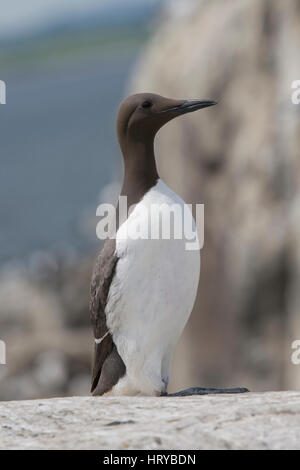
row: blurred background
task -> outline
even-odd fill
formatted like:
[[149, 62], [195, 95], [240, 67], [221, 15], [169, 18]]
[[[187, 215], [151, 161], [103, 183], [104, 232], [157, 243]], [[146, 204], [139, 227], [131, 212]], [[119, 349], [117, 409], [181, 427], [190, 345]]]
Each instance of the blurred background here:
[[291, 104], [291, 83], [300, 78], [300, 0], [84, 0], [26, 0], [0, 0], [0, 79], [7, 83], [7, 105], [0, 105], [0, 336], [7, 346], [7, 365], [0, 365], [0, 400], [88, 394], [93, 343], [88, 310], [90, 277], [94, 260], [102, 244], [96, 237], [96, 208], [99, 202], [115, 202], [122, 177], [122, 161], [115, 133], [115, 121], [119, 103], [129, 93], [148, 91], [174, 98], [207, 98], [219, 101], [217, 107], [175, 120], [160, 132], [156, 142], [158, 164], [162, 178], [188, 202], [205, 203], [205, 242], [203, 250], [199, 294], [193, 313], [177, 348], [173, 365], [170, 391], [190, 386], [246, 386], [254, 391], [300, 389], [300, 367], [291, 363], [291, 341], [300, 338], [300, 105]]

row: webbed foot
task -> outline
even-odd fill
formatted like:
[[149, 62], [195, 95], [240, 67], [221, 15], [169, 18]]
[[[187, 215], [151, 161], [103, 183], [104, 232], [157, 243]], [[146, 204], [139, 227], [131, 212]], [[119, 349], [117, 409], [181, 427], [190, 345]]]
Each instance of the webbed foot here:
[[169, 393], [163, 393], [161, 396], [173, 397], [182, 396], [200, 395], [215, 394], [232, 394], [249, 392], [250, 391], [246, 388], [242, 387], [230, 388], [206, 388], [196, 387], [192, 387], [178, 392], [167, 394]]

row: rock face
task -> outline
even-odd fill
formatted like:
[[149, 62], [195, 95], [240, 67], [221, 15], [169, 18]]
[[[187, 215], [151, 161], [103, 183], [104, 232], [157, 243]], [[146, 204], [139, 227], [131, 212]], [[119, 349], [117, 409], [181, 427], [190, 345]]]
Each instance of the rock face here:
[[133, 76], [131, 92], [149, 91], [175, 98], [204, 98], [217, 100], [220, 105], [175, 120], [162, 130], [157, 143], [160, 171], [164, 180], [188, 202], [205, 203], [205, 240], [203, 248], [199, 298], [176, 359], [173, 376], [178, 378], [175, 388], [188, 384], [205, 386], [244, 385], [255, 390], [300, 388], [300, 368], [291, 364], [291, 342], [300, 338], [300, 227], [299, 218], [300, 196], [299, 174], [300, 122], [300, 106], [292, 103], [292, 81], [299, 79], [300, 4], [298, 0], [253, 0], [220, 2], [216, 0], [178, 0], [170, 2], [156, 35], [150, 42]]
[[2, 270], [0, 274], [0, 339], [6, 342], [7, 365], [0, 365], [0, 400], [13, 400], [70, 395], [86, 395], [89, 390], [91, 361], [93, 344], [88, 312], [89, 287], [92, 265], [92, 261], [88, 258], [73, 262], [69, 266], [66, 262], [48, 267], [43, 265], [43, 277], [18, 269]]
[[205, 396], [178, 398], [109, 398], [75, 397], [0, 403], [0, 449], [184, 449], [300, 449], [300, 392], [267, 392], [225, 396]]

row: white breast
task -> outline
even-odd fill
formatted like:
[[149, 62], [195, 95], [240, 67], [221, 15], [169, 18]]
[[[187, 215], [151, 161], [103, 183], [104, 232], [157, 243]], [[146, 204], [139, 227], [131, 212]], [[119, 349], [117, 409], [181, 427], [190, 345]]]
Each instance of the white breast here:
[[133, 240], [127, 235], [138, 227], [144, 232], [149, 232], [149, 215], [153, 204], [179, 205], [183, 207], [184, 203], [180, 197], [159, 180], [156, 186], [149, 191], [118, 230], [116, 241], [116, 253], [119, 259], [114, 277], [109, 292], [106, 309], [107, 323], [119, 353], [126, 366], [126, 376], [114, 389], [115, 394], [139, 393], [153, 395], [165, 390], [169, 377], [171, 360], [174, 348], [193, 308], [198, 286], [200, 270], [200, 251], [187, 251], [185, 238], [164, 240], [142, 239]]

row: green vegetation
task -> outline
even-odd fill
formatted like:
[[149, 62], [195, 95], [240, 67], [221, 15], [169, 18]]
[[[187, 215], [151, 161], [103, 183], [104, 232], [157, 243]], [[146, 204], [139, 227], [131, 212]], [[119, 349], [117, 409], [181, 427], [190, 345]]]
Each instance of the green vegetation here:
[[52, 67], [62, 62], [66, 62], [70, 63], [74, 61], [85, 60], [98, 55], [101, 59], [104, 56], [116, 56], [130, 51], [139, 47], [146, 41], [149, 33], [144, 25], [140, 26], [136, 26], [117, 28], [119, 29], [107, 28], [62, 32], [55, 34], [37, 37], [14, 43], [1, 44], [0, 53], [0, 65], [1, 75], [22, 69], [28, 69], [44, 67]]

